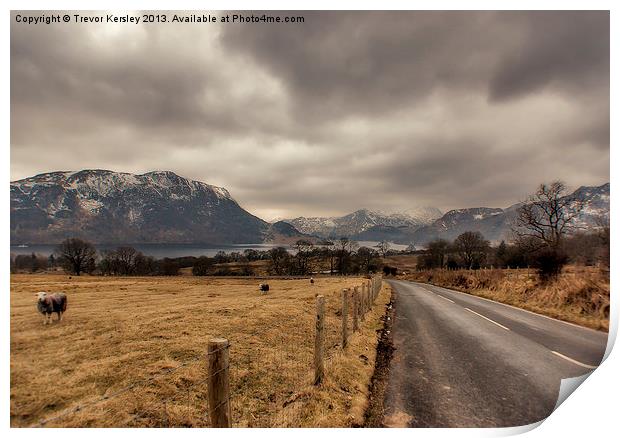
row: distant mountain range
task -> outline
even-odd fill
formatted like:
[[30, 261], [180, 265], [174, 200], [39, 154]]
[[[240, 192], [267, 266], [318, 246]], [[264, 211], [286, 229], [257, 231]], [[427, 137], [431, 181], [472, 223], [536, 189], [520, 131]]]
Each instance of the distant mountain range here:
[[386, 227], [391, 230], [402, 228], [417, 228], [430, 223], [435, 219], [441, 216], [441, 211], [432, 207], [422, 207], [411, 210], [407, 213], [400, 213], [388, 214], [366, 209], [362, 209], [340, 217], [298, 217], [294, 219], [282, 219], [292, 225], [302, 233], [315, 235], [324, 238], [334, 238], [347, 237], [362, 240], [383, 240], [370, 237], [375, 236], [381, 236], [381, 230]]
[[[412, 244], [424, 247], [429, 241], [439, 238], [452, 240], [462, 233], [468, 231], [479, 231], [489, 240], [495, 243], [512, 238], [511, 229], [518, 207], [522, 204], [515, 204], [507, 208], [494, 208], [480, 207], [450, 210], [442, 216], [438, 209], [426, 208], [421, 215], [409, 215], [405, 214], [387, 215], [367, 210], [360, 210], [340, 218], [306, 218], [302, 217], [284, 221], [293, 225], [302, 232], [328, 238], [347, 237], [362, 241], [378, 241], [385, 240], [400, 244]], [[608, 217], [610, 185], [609, 183], [596, 187], [580, 187], [568, 197], [584, 202], [584, 207], [576, 225], [586, 228], [594, 226], [598, 217]]]
[[[511, 227], [516, 217], [518, 208], [523, 204], [518, 203], [504, 209], [498, 208], [471, 208], [455, 210], [451, 210], [428, 226], [421, 227], [412, 232], [411, 239], [408, 243], [413, 243], [417, 245], [423, 245], [436, 238], [442, 238], [448, 240], [452, 240], [465, 231], [479, 231], [489, 240], [493, 243], [497, 243], [502, 240], [510, 241], [512, 237]], [[583, 202], [583, 209], [575, 224], [585, 229], [592, 228], [600, 217], [609, 217], [610, 206], [609, 202], [610, 190], [610, 183], [599, 186], [591, 187], [582, 186], [567, 197], [575, 202]]]
[[[441, 211], [432, 207], [415, 208], [403, 213], [388, 214], [364, 209], [339, 217], [301, 217], [269, 223], [247, 212], [234, 200], [226, 189], [187, 179], [168, 171], [151, 172], [139, 175], [101, 170], [83, 170], [76, 172], [50, 172], [11, 182], [11, 219], [10, 234], [11, 244], [54, 244], [68, 237], [79, 237], [102, 244], [161, 243], [194, 243], [217, 244], [252, 243], [291, 243], [302, 238], [313, 241], [346, 237], [361, 241], [386, 241], [422, 246], [435, 238], [454, 239], [464, 231], [479, 231], [492, 242], [510, 239], [510, 227], [520, 203], [504, 209], [480, 207], [452, 210], [442, 215]], [[584, 227], [593, 226], [599, 216], [609, 216], [609, 183], [596, 187], [581, 187], [570, 196], [582, 200], [585, 206], [578, 221]]]
[[138, 175], [101, 170], [83, 170], [76, 172], [50, 172], [11, 182], [11, 221], [10, 238], [12, 244], [35, 243], [56, 243], [68, 237], [80, 237], [96, 243], [242, 243], [287, 242], [307, 237], [288, 224], [281, 222], [270, 224], [244, 210], [230, 195], [226, 189], [187, 179], [168, 171], [152, 172]]

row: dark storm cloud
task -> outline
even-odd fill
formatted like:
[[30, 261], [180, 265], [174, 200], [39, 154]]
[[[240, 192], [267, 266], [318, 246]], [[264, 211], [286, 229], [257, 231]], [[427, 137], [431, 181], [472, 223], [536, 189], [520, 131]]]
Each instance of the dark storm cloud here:
[[[240, 26], [226, 28], [221, 39], [226, 46], [246, 53], [269, 68], [273, 73], [282, 78], [297, 98], [296, 107], [306, 116], [321, 118], [382, 111], [412, 104], [442, 84], [457, 89], [472, 86], [481, 87], [485, 85], [484, 71], [495, 59], [489, 59], [496, 43], [510, 44], [510, 33], [501, 32], [501, 24], [489, 13], [477, 14], [436, 12], [414, 13], [389, 12], [305, 12], [306, 23], [256, 28]], [[485, 32], [490, 32], [500, 37], [500, 42], [492, 42]], [[469, 57], [458, 56], [462, 52], [468, 53]]]
[[610, 29], [608, 12], [568, 12], [560, 13], [549, 11], [536, 14], [523, 14], [519, 20], [524, 30], [522, 49], [506, 53], [502, 56], [500, 66], [492, 78], [490, 90], [492, 98], [500, 100], [535, 91], [550, 83], [559, 87], [568, 87], [574, 91], [580, 87], [609, 89], [609, 76], [603, 73], [609, 72]]
[[13, 179], [56, 169], [105, 168], [133, 172], [168, 169], [192, 178], [227, 187], [243, 206], [264, 217], [337, 214], [363, 207], [402, 211], [423, 203], [445, 209], [480, 205], [505, 206], [520, 200], [540, 182], [560, 178], [572, 185], [605, 183], [609, 177], [609, 13], [600, 12], [295, 12], [280, 15], [303, 15], [306, 22], [290, 24], [146, 25], [71, 25], [27, 26], [11, 21], [11, 167]]
[[280, 27], [266, 27], [258, 29], [246, 26], [226, 28], [222, 38], [225, 44], [266, 63], [279, 76], [286, 80], [291, 90], [304, 99], [323, 102], [323, 106], [340, 113], [349, 111], [370, 112], [412, 104], [418, 99], [441, 87], [463, 92], [488, 89], [490, 98], [499, 100], [534, 92], [550, 83], [574, 88], [586, 85], [591, 87], [608, 89], [609, 55], [609, 14], [605, 12], [431, 12], [419, 13], [387, 12], [357, 12], [330, 14], [323, 12], [306, 12], [307, 25], [291, 24]]

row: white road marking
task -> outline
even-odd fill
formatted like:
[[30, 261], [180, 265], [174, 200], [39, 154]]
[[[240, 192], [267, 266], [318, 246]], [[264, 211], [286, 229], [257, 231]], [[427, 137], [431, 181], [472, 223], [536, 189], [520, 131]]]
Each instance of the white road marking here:
[[[582, 326], [566, 321], [555, 318], [542, 314], [538, 313], [522, 308], [483, 297], [451, 289], [443, 288], [439, 286], [434, 285], [430, 283], [420, 283], [427, 285], [439, 288], [446, 291], [450, 293], [457, 293], [473, 299], [477, 298], [483, 300], [487, 301], [491, 303], [496, 304], [531, 314], [537, 316], [568, 325], [584, 330], [600, 333], [600, 331], [587, 327]], [[410, 283], [416, 283], [411, 281], [410, 281]]]
[[572, 363], [585, 368], [590, 369], [595, 369], [598, 367], [582, 363], [578, 361], [555, 351], [550, 351], [554, 354]]
[[476, 312], [468, 308], [463, 308], [466, 310], [477, 315], [478, 316], [498, 326], [508, 331], [510, 331], [510, 329], [491, 319], [487, 318], [487, 317]]
[[450, 299], [438, 294], [436, 294], [438, 297], [443, 298], [443, 299], [448, 301], [452, 303], [456, 303]]

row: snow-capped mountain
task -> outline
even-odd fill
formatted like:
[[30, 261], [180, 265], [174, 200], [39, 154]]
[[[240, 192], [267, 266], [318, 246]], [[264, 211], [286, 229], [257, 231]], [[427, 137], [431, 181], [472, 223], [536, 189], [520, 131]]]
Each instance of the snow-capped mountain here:
[[429, 223], [441, 215], [440, 210], [430, 207], [409, 210], [407, 213], [384, 213], [366, 209], [359, 210], [341, 217], [300, 217], [293, 219], [283, 219], [303, 233], [311, 234], [326, 238], [352, 237], [364, 240], [363, 234], [368, 232], [401, 228], [414, 229]]
[[[57, 172], [45, 173], [11, 183], [11, 243], [55, 243], [67, 237], [81, 237], [96, 243], [257, 243], [277, 238], [285, 224], [270, 224], [244, 210], [231, 196], [226, 189], [187, 179], [168, 171], [151, 172], [139, 175], [101, 170], [83, 170], [76, 172]], [[296, 232], [286, 229], [288, 235]]]
[[282, 221], [288, 223], [293, 226], [302, 233], [314, 235], [321, 237], [328, 237], [329, 231], [338, 226], [334, 220], [338, 218], [329, 217], [325, 218], [321, 217], [298, 217], [294, 219], [282, 219]]
[[[414, 209], [403, 213], [387, 214], [365, 209], [340, 217], [299, 217], [270, 224], [244, 210], [231, 196], [226, 189], [187, 179], [168, 171], [151, 172], [139, 175], [101, 170], [83, 170], [76, 172], [50, 172], [11, 182], [11, 244], [56, 243], [67, 237], [79, 237], [98, 243], [237, 243], [292, 242], [302, 238], [312, 240], [311, 235], [326, 238], [349, 237], [358, 240], [387, 240], [397, 243], [423, 245], [436, 238], [452, 240], [465, 231], [479, 231], [489, 240], [495, 242], [511, 239], [511, 227], [520, 203], [504, 209], [480, 207], [452, 210], [442, 216], [439, 210], [431, 208]], [[597, 187], [580, 187], [568, 197], [584, 205], [576, 224], [585, 228], [598, 226], [603, 218], [608, 218], [610, 186], [609, 182]]]
[[441, 238], [448, 240], [453, 240], [459, 235], [467, 231], [478, 231], [482, 233], [486, 239], [494, 241], [496, 240], [509, 239], [507, 234], [510, 230], [510, 221], [516, 210], [512, 210], [513, 214], [508, 214], [506, 209], [498, 208], [477, 207], [471, 208], [451, 210], [428, 226], [422, 227], [415, 231], [412, 236], [413, 241], [417, 245], [423, 245], [434, 239]]
[[[504, 240], [508, 241], [513, 237], [511, 228], [516, 217], [517, 211], [522, 204], [518, 203], [504, 209], [498, 208], [469, 208], [449, 211], [431, 224], [418, 229], [411, 235], [412, 243], [419, 245], [424, 245], [430, 241], [438, 238], [452, 240], [462, 233], [468, 231], [480, 231], [484, 237], [494, 243]], [[578, 202], [583, 205], [581, 213], [574, 224], [584, 229], [592, 228], [599, 225], [601, 218], [609, 218], [609, 205], [610, 183], [595, 187], [581, 187], [567, 196], [575, 206]]]
[[419, 206], [406, 210], [401, 214], [403, 214], [415, 219], [418, 223], [423, 224], [429, 224], [439, 218], [443, 215], [442, 211], [435, 207], [427, 206]]
[[597, 187], [590, 187], [582, 186], [573, 193], [571, 197], [583, 201], [583, 206], [580, 214], [576, 221], [576, 225], [582, 227], [600, 226], [600, 218], [609, 220], [610, 208], [610, 183], [605, 184]]

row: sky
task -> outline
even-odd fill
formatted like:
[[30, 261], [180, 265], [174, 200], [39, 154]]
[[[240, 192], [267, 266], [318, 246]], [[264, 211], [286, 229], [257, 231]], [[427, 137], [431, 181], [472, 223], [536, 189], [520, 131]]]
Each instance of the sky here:
[[[609, 13], [581, 11], [493, 12], [412, 11], [408, 12], [267, 12], [271, 16], [304, 16], [304, 23], [170, 23], [173, 12], [166, 12], [168, 23], [70, 23], [32, 24], [17, 22], [16, 16], [41, 16], [42, 12], [11, 13], [11, 180], [58, 170], [105, 169], [134, 173], [168, 169], [182, 176], [226, 188], [244, 208], [264, 219], [341, 215], [362, 208], [394, 212], [430, 205], [445, 210], [469, 207], [506, 207], [523, 200], [541, 183], [561, 179], [573, 188], [608, 182], [610, 161], [609, 58]], [[106, 16], [102, 11], [82, 15]]]

